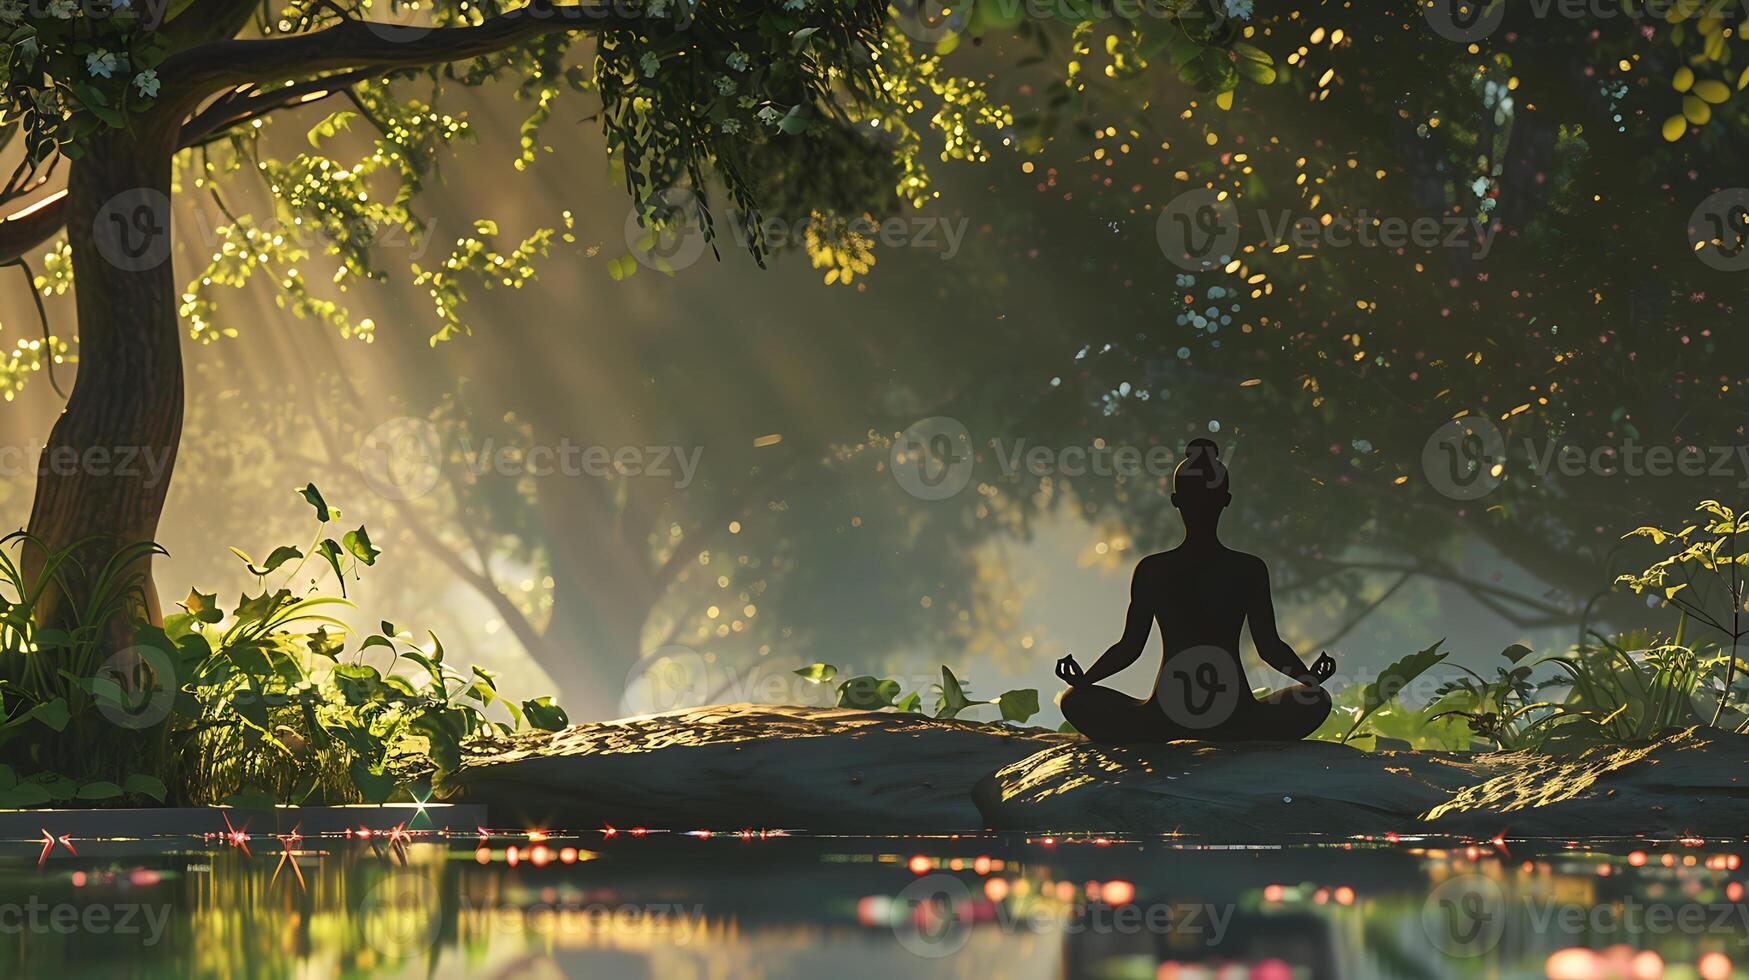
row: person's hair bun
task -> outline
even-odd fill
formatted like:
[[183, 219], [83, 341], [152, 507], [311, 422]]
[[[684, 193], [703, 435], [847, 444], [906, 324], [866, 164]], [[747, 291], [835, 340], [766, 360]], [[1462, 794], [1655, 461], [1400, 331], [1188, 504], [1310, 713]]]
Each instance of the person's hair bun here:
[[1185, 459], [1195, 459], [1200, 455], [1204, 455], [1215, 460], [1220, 460], [1220, 448], [1213, 440], [1206, 438], [1197, 438], [1190, 441], [1185, 450]]

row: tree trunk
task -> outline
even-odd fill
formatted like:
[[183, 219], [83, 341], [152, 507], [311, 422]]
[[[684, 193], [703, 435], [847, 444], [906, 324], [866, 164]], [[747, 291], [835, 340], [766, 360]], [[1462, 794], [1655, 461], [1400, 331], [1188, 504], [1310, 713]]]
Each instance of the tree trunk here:
[[[29, 529], [50, 551], [77, 544], [78, 569], [71, 569], [45, 594], [38, 621], [65, 624], [76, 620], [91, 596], [94, 577], [123, 549], [155, 540], [181, 432], [184, 399], [175, 283], [170, 255], [170, 190], [175, 128], [140, 126], [141, 132], [119, 131], [94, 138], [70, 168], [68, 194], [68, 234], [75, 271], [79, 362], [73, 390], [42, 455]], [[131, 563], [126, 571], [140, 577], [143, 607], [130, 610], [158, 622], [161, 618], [147, 554]], [[127, 617], [117, 615], [106, 624], [106, 647], [119, 648], [128, 644]], [[28, 546], [23, 559], [27, 580], [36, 581], [44, 566], [44, 551]]]
[[[663, 591], [652, 579], [648, 514], [639, 518], [636, 507], [626, 503], [627, 513], [614, 506], [609, 487], [597, 479], [564, 473], [540, 479], [535, 506], [549, 539], [549, 572], [553, 578], [553, 612], [543, 633], [545, 655], [538, 659], [558, 686], [568, 708], [581, 717], [613, 718], [622, 715], [620, 700], [643, 652], [642, 639], [646, 624]], [[549, 432], [540, 434], [546, 445], [560, 445], [561, 435]]]

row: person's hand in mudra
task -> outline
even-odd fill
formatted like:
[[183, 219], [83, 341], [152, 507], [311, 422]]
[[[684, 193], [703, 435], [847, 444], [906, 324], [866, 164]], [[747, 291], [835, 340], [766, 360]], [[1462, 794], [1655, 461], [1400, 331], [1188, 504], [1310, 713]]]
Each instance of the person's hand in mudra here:
[[1072, 655], [1068, 655], [1057, 661], [1055, 671], [1057, 677], [1070, 687], [1078, 686], [1086, 680], [1082, 669]]
[[1307, 677], [1303, 682], [1316, 686], [1321, 686], [1334, 675], [1336, 667], [1335, 662], [1327, 652], [1322, 652], [1311, 666]]

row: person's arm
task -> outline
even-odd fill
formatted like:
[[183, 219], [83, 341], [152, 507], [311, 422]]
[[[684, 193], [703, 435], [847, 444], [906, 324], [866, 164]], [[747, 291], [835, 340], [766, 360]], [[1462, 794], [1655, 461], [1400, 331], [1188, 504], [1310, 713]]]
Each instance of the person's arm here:
[[1323, 653], [1312, 668], [1308, 668], [1289, 644], [1279, 635], [1270, 587], [1269, 571], [1266, 565], [1258, 561], [1250, 593], [1250, 602], [1247, 616], [1252, 639], [1259, 656], [1267, 665], [1305, 685], [1319, 686], [1334, 673], [1334, 661]]
[[[1141, 655], [1151, 632], [1154, 615], [1144, 582], [1143, 565], [1139, 563], [1132, 579], [1131, 596], [1122, 637], [1103, 654], [1087, 672], [1081, 673], [1072, 656], [1059, 661], [1058, 676], [1072, 686], [1085, 683], [1094, 683], [1120, 672], [1134, 663]], [[1065, 661], [1073, 670], [1064, 671]]]

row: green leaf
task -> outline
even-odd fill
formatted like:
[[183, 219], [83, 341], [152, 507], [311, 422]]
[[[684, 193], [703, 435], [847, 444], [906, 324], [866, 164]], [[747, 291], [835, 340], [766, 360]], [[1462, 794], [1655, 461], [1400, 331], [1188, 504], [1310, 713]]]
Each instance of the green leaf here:
[[315, 508], [319, 521], [326, 523], [339, 517], [338, 509], [332, 508], [326, 503], [317, 487], [312, 483], [308, 483], [305, 487], [295, 491]]
[[8, 789], [0, 790], [0, 808], [20, 808], [38, 806], [51, 801], [51, 796], [41, 784], [34, 782], [22, 782]]
[[356, 557], [359, 561], [368, 566], [372, 566], [382, 551], [373, 547], [365, 527], [361, 525], [356, 530], [348, 532], [343, 536], [343, 542], [346, 550]]
[[1410, 654], [1387, 666], [1377, 679], [1366, 686], [1362, 693], [1362, 703], [1353, 724], [1341, 740], [1344, 744], [1352, 737], [1367, 717], [1397, 696], [1404, 687], [1427, 670], [1444, 660], [1450, 654], [1438, 652], [1438, 648], [1445, 642], [1444, 637], [1424, 650]]
[[121, 796], [123, 792], [121, 787], [112, 782], [104, 781], [93, 781], [81, 785], [76, 794], [78, 799], [87, 800], [100, 800], [113, 799]]
[[56, 697], [32, 707], [25, 715], [33, 718], [54, 731], [59, 732], [65, 729], [70, 719], [70, 713], [65, 698]]
[[51, 774], [47, 778], [37, 777], [38, 782], [44, 789], [52, 801], [65, 801], [73, 798], [77, 789], [77, 785], [71, 778], [57, 774]]
[[381, 674], [376, 668], [367, 665], [355, 664], [340, 664], [335, 667], [332, 674], [334, 682], [348, 703], [355, 706], [368, 702], [381, 691], [383, 686]]
[[1019, 689], [1005, 692], [995, 702], [999, 707], [1003, 719], [1007, 721], [1024, 722], [1040, 711], [1037, 689]]
[[141, 773], [129, 774], [123, 784], [123, 790], [129, 793], [150, 797], [160, 803], [164, 802], [168, 792], [167, 788], [163, 781], [154, 776]]
[[549, 731], [558, 731], [568, 726], [568, 717], [563, 708], [555, 704], [550, 696], [544, 696], [539, 698], [522, 701], [522, 707], [525, 717], [533, 728]]
[[73, 647], [73, 640], [71, 634], [63, 630], [50, 628], [35, 630], [31, 635], [31, 641], [39, 650], [66, 649]]
[[253, 574], [259, 576], [266, 576], [289, 561], [299, 560], [304, 556], [299, 549], [289, 546], [281, 546], [273, 550], [264, 564], [258, 568], [251, 563], [248, 570]]
[[860, 675], [843, 682], [838, 689], [837, 706], [862, 710], [875, 710], [894, 706], [894, 702], [900, 693], [900, 684], [892, 679], [883, 679], [868, 675]]
[[1532, 654], [1532, 649], [1525, 645], [1516, 643], [1507, 647], [1503, 650], [1501, 655], [1516, 665], [1524, 658]]
[[956, 678], [948, 667], [943, 665], [941, 669], [943, 678], [940, 687], [940, 692], [934, 717], [941, 719], [955, 719], [957, 715], [971, 704], [964, 691], [963, 684]]
[[1239, 75], [1253, 82], [1266, 85], [1274, 83], [1277, 77], [1277, 73], [1270, 55], [1249, 43], [1239, 42], [1234, 44], [1233, 51], [1235, 56], [1234, 67]]
[[330, 659], [336, 659], [344, 650], [344, 633], [338, 630], [330, 631], [324, 626], [319, 626], [317, 630], [307, 635], [307, 644], [311, 653]]
[[352, 784], [358, 788], [366, 803], [384, 803], [395, 790], [395, 776], [382, 774], [364, 764], [363, 760], [352, 760], [352, 766], [345, 771], [352, 776]]
[[824, 663], [816, 663], [793, 671], [793, 673], [811, 682], [818, 683], [829, 682], [837, 673], [838, 667]]
[[913, 691], [897, 702], [894, 706], [898, 711], [906, 713], [921, 713], [921, 695], [917, 692]]
[[339, 132], [347, 129], [352, 118], [356, 116], [354, 112], [342, 110], [333, 112], [319, 122], [308, 131], [307, 138], [312, 147], [318, 146], [319, 140], [334, 137]]
[[219, 607], [217, 593], [205, 594], [199, 593], [197, 589], [192, 589], [181, 605], [198, 621], [214, 625], [224, 618], [223, 610]]
[[820, 29], [816, 27], [808, 27], [794, 32], [790, 39], [790, 49], [792, 53], [800, 51], [811, 37]]
[[340, 585], [342, 596], [346, 596], [345, 583], [345, 577], [342, 565], [342, 559], [345, 553], [340, 545], [331, 538], [324, 538], [315, 549], [316, 554], [323, 558], [332, 568]]

